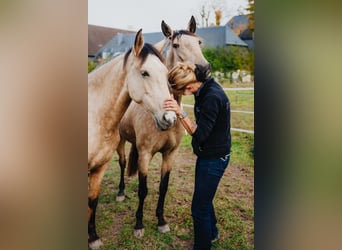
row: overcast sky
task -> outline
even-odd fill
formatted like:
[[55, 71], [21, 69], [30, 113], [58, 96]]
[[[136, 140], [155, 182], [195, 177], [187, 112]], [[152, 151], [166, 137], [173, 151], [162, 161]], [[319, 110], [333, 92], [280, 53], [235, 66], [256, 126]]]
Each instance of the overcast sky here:
[[[171, 26], [172, 29], [185, 29], [192, 14], [197, 20], [201, 25], [201, 21], [199, 13], [202, 5], [209, 2], [208, 0], [171, 0], [167, 1], [163, 0], [88, 0], [88, 24], [92, 24], [107, 27], [137, 31], [142, 28], [144, 33], [149, 32], [157, 32], [161, 31], [160, 25], [162, 20]], [[221, 25], [225, 24], [232, 17], [239, 14], [242, 11], [248, 6], [248, 0], [213, 0], [223, 3], [225, 12], [221, 21]], [[214, 13], [212, 12], [209, 18], [209, 23], [214, 23]]]

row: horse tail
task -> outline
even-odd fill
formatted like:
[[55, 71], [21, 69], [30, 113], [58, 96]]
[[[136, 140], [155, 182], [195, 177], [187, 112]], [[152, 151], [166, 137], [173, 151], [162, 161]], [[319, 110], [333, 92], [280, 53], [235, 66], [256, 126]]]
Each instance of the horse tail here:
[[138, 152], [137, 148], [135, 144], [132, 144], [131, 147], [130, 151], [128, 164], [127, 168], [127, 172], [128, 176], [133, 176], [137, 173], [138, 169]]

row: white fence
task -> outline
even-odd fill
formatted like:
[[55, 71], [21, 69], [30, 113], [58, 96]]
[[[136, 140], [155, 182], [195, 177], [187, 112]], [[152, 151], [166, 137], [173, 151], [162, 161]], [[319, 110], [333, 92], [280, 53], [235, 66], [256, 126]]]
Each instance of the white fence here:
[[[224, 88], [225, 91], [242, 91], [253, 90], [254, 92], [254, 88]], [[254, 130], [249, 130], [238, 128], [231, 128], [232, 131], [235, 131], [245, 133], [254, 134]], [[250, 111], [236, 110], [231, 110], [231, 112], [235, 113], [252, 114], [254, 115], [254, 111]], [[183, 104], [182, 102], [182, 106], [186, 107], [190, 107], [192, 108], [195, 106], [188, 104]]]

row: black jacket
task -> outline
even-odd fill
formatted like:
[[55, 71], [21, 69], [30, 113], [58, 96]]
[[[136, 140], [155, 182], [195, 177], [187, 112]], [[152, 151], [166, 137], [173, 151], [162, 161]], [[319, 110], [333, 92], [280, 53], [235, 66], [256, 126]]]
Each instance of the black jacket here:
[[193, 151], [198, 157], [210, 159], [222, 157], [230, 153], [231, 144], [230, 125], [230, 104], [227, 96], [221, 86], [212, 78], [210, 78], [206, 81], [205, 81], [199, 90], [195, 95], [195, 101], [194, 112], [197, 125], [197, 129], [193, 135], [192, 142]]

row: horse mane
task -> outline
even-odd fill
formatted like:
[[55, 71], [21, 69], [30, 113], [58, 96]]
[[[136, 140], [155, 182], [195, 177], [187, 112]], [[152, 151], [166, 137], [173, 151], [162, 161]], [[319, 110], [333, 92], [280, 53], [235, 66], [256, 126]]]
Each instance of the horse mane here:
[[[141, 66], [145, 61], [148, 55], [153, 55], [157, 56], [162, 63], [165, 64], [165, 59], [163, 55], [152, 45], [148, 43], [145, 43], [139, 55], [140, 63]], [[124, 57], [124, 62], [123, 67], [125, 68], [129, 54], [132, 52], [132, 48], [130, 48], [126, 53]]]
[[197, 37], [199, 36], [197, 35], [196, 34], [191, 32], [187, 30], [180, 30], [178, 31], [174, 31], [174, 32], [171, 39], [172, 41], [177, 37], [183, 35], [187, 35]]

